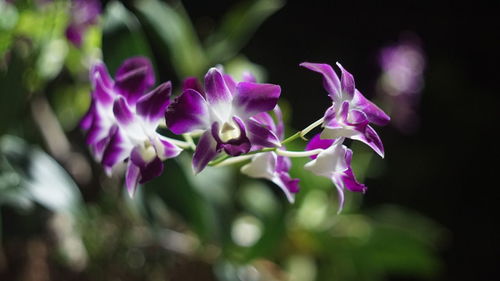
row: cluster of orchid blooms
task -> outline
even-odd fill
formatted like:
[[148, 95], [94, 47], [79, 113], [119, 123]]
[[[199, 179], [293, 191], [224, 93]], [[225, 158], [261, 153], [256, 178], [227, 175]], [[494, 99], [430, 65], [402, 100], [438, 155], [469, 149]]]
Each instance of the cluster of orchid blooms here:
[[[247, 161], [240, 171], [251, 177], [268, 179], [278, 186], [285, 194], [289, 201], [293, 203], [295, 194], [299, 191], [299, 179], [292, 178], [289, 173], [291, 166], [290, 157], [309, 157], [313, 159], [303, 167], [317, 175], [326, 177], [332, 180], [338, 191], [341, 210], [344, 200], [344, 189], [357, 192], [365, 192], [366, 186], [357, 182], [351, 168], [352, 151], [342, 144], [346, 138], [362, 141], [383, 157], [384, 151], [380, 138], [369, 124], [386, 125], [390, 118], [380, 109], [364, 97], [355, 87], [353, 76], [337, 63], [342, 75], [340, 79], [329, 64], [302, 63], [301, 66], [321, 74], [324, 86], [332, 102], [323, 117], [302, 130], [285, 139], [285, 130], [278, 102], [281, 92], [280, 85], [258, 83], [250, 73], [244, 75], [242, 81], [236, 81], [220, 68], [210, 68], [205, 76], [203, 85], [195, 78], [191, 77], [184, 80], [181, 95], [171, 99], [172, 86], [168, 81], [150, 90], [155, 82], [153, 67], [147, 58], [135, 57], [127, 60], [120, 66], [113, 80], [102, 62], [95, 63], [90, 72], [92, 102], [89, 110], [80, 123], [87, 134], [86, 140], [96, 160], [100, 162], [109, 175], [118, 164], [126, 163], [125, 186], [132, 197], [138, 186], [158, 176], [163, 172], [163, 161], [177, 156], [184, 150], [193, 151], [192, 166], [194, 173], [199, 173], [208, 166], [219, 167]], [[323, 128], [321, 133], [311, 138], [304, 151], [287, 151], [285, 144], [302, 137], [318, 126]], [[182, 137], [182, 140], [166, 137], [158, 132], [159, 127], [165, 127], [173, 133]]]

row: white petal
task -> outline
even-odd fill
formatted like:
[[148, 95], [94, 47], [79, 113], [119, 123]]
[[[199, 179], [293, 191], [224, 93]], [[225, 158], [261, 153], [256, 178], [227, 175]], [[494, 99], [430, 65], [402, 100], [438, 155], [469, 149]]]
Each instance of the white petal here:
[[275, 172], [276, 167], [277, 155], [272, 152], [268, 152], [264, 153], [259, 153], [254, 156], [251, 162], [245, 165], [241, 168], [241, 172], [251, 177], [258, 178], [265, 178], [271, 180], [273, 180]]
[[347, 170], [348, 166], [346, 162], [345, 156], [346, 152], [346, 147], [342, 145], [340, 141], [336, 141], [332, 146], [318, 154], [317, 158], [305, 164], [304, 168], [312, 172], [317, 175], [326, 177], [330, 178], [335, 174], [340, 173]]

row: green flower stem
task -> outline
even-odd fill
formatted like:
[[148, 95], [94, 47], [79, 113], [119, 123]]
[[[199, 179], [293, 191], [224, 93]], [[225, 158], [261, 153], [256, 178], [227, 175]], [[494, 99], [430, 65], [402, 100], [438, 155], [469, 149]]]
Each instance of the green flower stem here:
[[[212, 161], [207, 165], [211, 166], [215, 166], [219, 167], [220, 166], [226, 166], [226, 164], [222, 164], [222, 162], [226, 161], [230, 161], [234, 158], [240, 157], [240, 160], [235, 162], [228, 162], [232, 164], [240, 162], [249, 159], [255, 154], [264, 152], [275, 151], [278, 149], [276, 148], [262, 148], [264, 149], [249, 152], [243, 155], [238, 156], [234, 157], [231, 157], [227, 154], [220, 157], [219, 158]], [[250, 156], [246, 158], [242, 158], [245, 156]]]
[[313, 149], [315, 150], [305, 151], [292, 151], [280, 150], [276, 150], [276, 152], [278, 155], [295, 158], [300, 157], [308, 157], [310, 156], [319, 154], [322, 150], [323, 149]]
[[242, 155], [229, 158], [224, 160], [225, 161], [220, 162], [217, 164], [211, 165], [214, 167], [220, 167], [227, 166], [241, 162], [247, 160], [248, 160], [255, 156], [251, 154], [245, 154], [247, 155]]
[[191, 135], [189, 134], [183, 134], [183, 137], [189, 145], [191, 150], [195, 151], [196, 147], [196, 146]]
[[307, 141], [307, 140], [305, 137], [305, 135], [315, 128], [323, 123], [324, 119], [325, 118], [321, 118], [319, 119], [302, 130], [297, 132], [291, 136], [281, 142], [281, 144], [285, 144], [289, 142], [293, 141], [299, 137]]

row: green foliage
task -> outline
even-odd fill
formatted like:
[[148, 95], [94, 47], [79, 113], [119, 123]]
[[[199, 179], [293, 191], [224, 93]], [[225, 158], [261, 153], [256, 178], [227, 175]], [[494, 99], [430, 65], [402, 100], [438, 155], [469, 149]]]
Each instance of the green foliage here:
[[[242, 2], [229, 10], [213, 33], [202, 42], [180, 1], [145, 0], [141, 1], [111, 1], [104, 7], [102, 20], [87, 31], [82, 49], [69, 44], [64, 37], [64, 30], [69, 18], [67, 1], [54, 1], [36, 9], [29, 0], [17, 7], [0, 2], [0, 57], [5, 58], [0, 65], [0, 134], [14, 133], [18, 136], [4, 135], [0, 139], [0, 233], [12, 231], [3, 227], [5, 208], [12, 208], [57, 231], [57, 244], [64, 269], [79, 274], [83, 269], [88, 280], [164, 280], [166, 275], [173, 280], [185, 280], [174, 275], [178, 260], [203, 261], [219, 280], [253, 280], [256, 271], [264, 280], [382, 280], [394, 274], [429, 278], [435, 277], [442, 266], [435, 252], [447, 234], [440, 226], [416, 213], [396, 206], [382, 206], [361, 210], [362, 195], [346, 193], [346, 206], [342, 215], [337, 215], [337, 193], [328, 179], [317, 177], [302, 168], [309, 158], [293, 159], [292, 177], [301, 178], [301, 190], [294, 204], [289, 204], [277, 186], [263, 180], [250, 179], [240, 174], [237, 167], [209, 168], [194, 177], [189, 156], [186, 152], [174, 160], [166, 161], [163, 175], [140, 187], [134, 199], [130, 199], [123, 188], [120, 168], [113, 172], [118, 176], [111, 178], [104, 176], [98, 164], [92, 167], [93, 177], [78, 185], [52, 157], [41, 149], [41, 139], [32, 119], [37, 117], [36, 113], [28, 114], [33, 97], [42, 96], [50, 101], [59, 123], [66, 133], [75, 150], [84, 150], [84, 140], [76, 125], [89, 106], [88, 70], [91, 60], [102, 57], [112, 74], [126, 57], [141, 55], [149, 57], [157, 70], [171, 69], [179, 80], [187, 76], [202, 76], [209, 67], [222, 63], [226, 72], [239, 79], [244, 71], [250, 71], [263, 83], [267, 77], [265, 68], [254, 63], [240, 52], [261, 24], [285, 4], [280, 0], [259, 0]], [[360, 180], [374, 178], [385, 172], [383, 165], [366, 146], [353, 143], [357, 152], [353, 160], [353, 167]], [[279, 101], [286, 116], [291, 116], [291, 110], [286, 101]], [[289, 150], [303, 149], [303, 144], [287, 144]], [[50, 220], [40, 215], [38, 209], [50, 213]], [[287, 132], [295, 131], [287, 125]], [[88, 163], [95, 161], [87, 156]]]
[[211, 60], [217, 62], [223, 62], [237, 55], [262, 23], [269, 17], [270, 17], [285, 5], [283, 0], [258, 0], [256, 1], [247, 1], [239, 3], [226, 14], [217, 31], [208, 38], [207, 43], [207, 53]]
[[21, 139], [16, 137], [5, 135], [0, 140], [1, 162], [0, 177], [2, 178], [0, 191], [2, 194], [0, 200], [8, 200], [4, 203], [10, 203], [17, 207], [22, 208], [32, 206], [33, 201], [56, 213], [66, 213], [74, 215], [78, 215], [83, 209], [83, 203], [78, 187], [67, 173], [56, 161], [41, 150], [37, 148], [31, 147]]
[[177, 2], [175, 6], [155, 0], [137, 1], [134, 8], [137, 9], [139, 19], [142, 24], [150, 29], [152, 33], [152, 40], [156, 42], [162, 50], [162, 54], [168, 52], [169, 56], [168, 58], [177, 74], [179, 78], [190, 76], [200, 76], [210, 66], [208, 61], [189, 18], [183, 8], [180, 2]]

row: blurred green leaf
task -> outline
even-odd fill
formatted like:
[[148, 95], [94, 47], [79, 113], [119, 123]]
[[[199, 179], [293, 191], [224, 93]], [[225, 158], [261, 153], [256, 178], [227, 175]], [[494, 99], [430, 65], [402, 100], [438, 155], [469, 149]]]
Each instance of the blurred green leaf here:
[[108, 4], [104, 14], [103, 33], [102, 47], [104, 60], [110, 71], [116, 70], [123, 61], [124, 60], [132, 56], [142, 55], [151, 58], [151, 50], [145, 37], [142, 29], [136, 17], [131, 13], [118, 1], [113, 1]]
[[17, 23], [19, 16], [16, 7], [2, 0], [0, 3], [0, 59], [1, 61], [5, 51], [9, 48], [12, 41], [13, 33], [12, 34], [13, 29]]
[[45, 5], [44, 9], [30, 9], [22, 10], [19, 14], [19, 19], [15, 28], [16, 34], [27, 37], [34, 41], [36, 43], [42, 43], [46, 40], [50, 40], [56, 38], [63, 38], [68, 19], [68, 5], [62, 1], [54, 1]]
[[[215, 215], [213, 207], [203, 197], [190, 182], [189, 177], [186, 173], [191, 173], [191, 170], [184, 170], [177, 160], [165, 161], [165, 172], [159, 177], [142, 187], [143, 197], [145, 201], [143, 205], [155, 223], [160, 223], [159, 212], [165, 212], [151, 209], [159, 205], [155, 203], [159, 197], [166, 207], [173, 210], [183, 218], [187, 223], [199, 235], [201, 239], [206, 241], [213, 238], [217, 223], [217, 218]], [[181, 155], [180, 158], [185, 157], [185, 155]]]
[[207, 53], [210, 59], [214, 62], [223, 62], [235, 56], [248, 41], [260, 25], [268, 18], [284, 6], [284, 0], [254, 0], [240, 3], [226, 14], [218, 31], [207, 39]]
[[6, 161], [13, 170], [9, 171], [17, 174], [16, 186], [8, 186], [8, 189], [15, 188], [20, 198], [31, 200], [54, 212], [60, 212], [75, 215], [79, 214], [83, 209], [83, 201], [78, 188], [71, 178], [66, 172], [55, 160], [38, 148], [31, 147], [19, 138], [7, 135], [0, 138], [0, 149], [2, 157], [2, 161]]
[[62, 83], [51, 93], [55, 112], [65, 132], [73, 130], [78, 126], [79, 122], [88, 109], [90, 104], [90, 86], [86, 83], [72, 83], [64, 85]]
[[187, 76], [200, 76], [206, 69], [209, 63], [201, 46], [197, 35], [188, 16], [185, 11], [180, 2], [176, 1], [174, 6], [169, 4], [155, 0], [147, 0], [145, 1], [135, 1], [135, 7], [139, 19], [143, 25], [151, 29], [153, 35], [152, 42], [158, 41], [161, 53], [165, 52], [162, 50], [168, 50], [170, 60], [179, 78], [182, 79]]
[[43, 79], [48, 80], [55, 78], [60, 72], [64, 64], [66, 56], [68, 52], [68, 46], [66, 40], [60, 39], [55, 39], [45, 42], [41, 47], [40, 54], [36, 63], [36, 67], [38, 75]]
[[27, 99], [23, 82], [23, 78], [24, 70], [26, 66], [26, 62], [20, 56], [16, 49], [11, 54], [9, 64], [6, 71], [4, 72], [0, 69], [0, 83], [1, 87], [0, 94], [0, 136], [10, 128], [16, 127], [19, 123], [14, 122], [14, 120], [19, 120], [25, 115], [22, 109], [25, 104], [25, 100]]
[[413, 212], [409, 212], [394, 206], [372, 210], [373, 218], [362, 215], [340, 215], [332, 228], [327, 231], [314, 233], [312, 239], [315, 243], [316, 256], [320, 259], [320, 264], [326, 264], [334, 266], [319, 266], [319, 280], [383, 280], [390, 275], [415, 276], [422, 278], [428, 278], [435, 277], [442, 265], [436, 253], [437, 247], [440, 243], [436, 236], [436, 232], [442, 234], [442, 228], [419, 215]]

